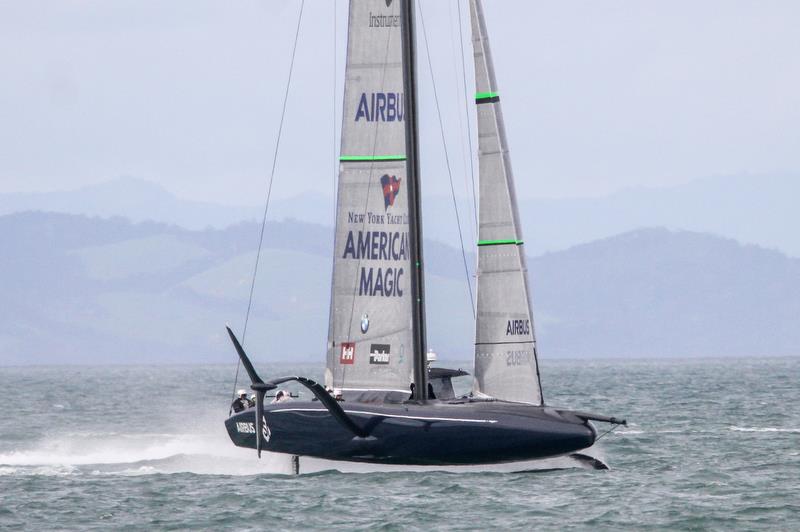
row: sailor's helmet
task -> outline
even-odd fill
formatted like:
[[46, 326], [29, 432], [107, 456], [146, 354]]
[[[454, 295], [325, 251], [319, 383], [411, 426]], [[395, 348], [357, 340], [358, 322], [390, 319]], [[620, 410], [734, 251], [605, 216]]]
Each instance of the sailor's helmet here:
[[238, 389], [237, 395], [240, 397], [246, 397], [247, 394], [245, 389], [240, 389], [239, 391]]

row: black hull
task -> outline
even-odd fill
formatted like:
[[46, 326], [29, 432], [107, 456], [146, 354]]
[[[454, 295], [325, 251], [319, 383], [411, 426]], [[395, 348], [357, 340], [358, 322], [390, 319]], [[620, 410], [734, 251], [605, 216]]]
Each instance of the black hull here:
[[[402, 465], [455, 465], [490, 464], [546, 458], [571, 453], [591, 446], [596, 438], [596, 432], [590, 423], [568, 411], [545, 407], [497, 401], [453, 402], [432, 401], [424, 405], [412, 403], [390, 404], [340, 403], [348, 415], [369, 431], [369, 437], [356, 437], [339, 423], [319, 401], [295, 401], [264, 406], [266, 424], [264, 450], [274, 452], [336, 460]], [[227, 418], [225, 424], [234, 445], [256, 449], [255, 409], [250, 409]]]

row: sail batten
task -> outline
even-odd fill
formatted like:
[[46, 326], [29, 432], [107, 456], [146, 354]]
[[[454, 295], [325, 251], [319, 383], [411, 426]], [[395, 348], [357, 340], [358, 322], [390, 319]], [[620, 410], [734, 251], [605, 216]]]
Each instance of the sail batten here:
[[470, 0], [476, 83], [475, 101], [478, 116], [479, 206], [476, 333], [475, 342], [475, 370], [474, 393], [498, 399], [537, 404], [543, 404], [538, 368], [536, 345], [528, 286], [524, 247], [499, 97], [480, 0]]

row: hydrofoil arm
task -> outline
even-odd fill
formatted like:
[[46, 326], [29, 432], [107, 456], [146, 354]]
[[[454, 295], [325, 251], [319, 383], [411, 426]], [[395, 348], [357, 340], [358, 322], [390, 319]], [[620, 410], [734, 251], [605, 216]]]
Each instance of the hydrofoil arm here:
[[320, 385], [314, 381], [305, 377], [293, 376], [282, 377], [265, 382], [258, 375], [240, 343], [230, 328], [226, 326], [227, 331], [233, 343], [239, 357], [251, 381], [251, 387], [256, 393], [256, 425], [257, 449], [259, 456], [262, 449], [262, 435], [264, 404], [264, 399], [266, 392], [275, 389], [284, 382], [295, 381], [308, 388], [338, 422], [356, 436], [361, 437], [366, 437], [370, 434], [358, 424], [347, 414], [333, 397]]

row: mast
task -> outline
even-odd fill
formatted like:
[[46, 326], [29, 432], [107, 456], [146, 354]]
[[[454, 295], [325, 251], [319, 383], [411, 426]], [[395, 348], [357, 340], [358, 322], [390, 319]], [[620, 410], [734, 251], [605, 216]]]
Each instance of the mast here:
[[420, 171], [418, 151], [417, 96], [415, 42], [415, 19], [414, 0], [403, 0], [402, 14], [403, 84], [405, 97], [406, 121], [405, 129], [409, 204], [410, 259], [412, 271], [410, 278], [411, 283], [413, 334], [413, 378], [415, 387], [412, 399], [422, 401], [427, 400], [427, 355], [425, 321], [424, 278], [422, 243], [420, 188]]

